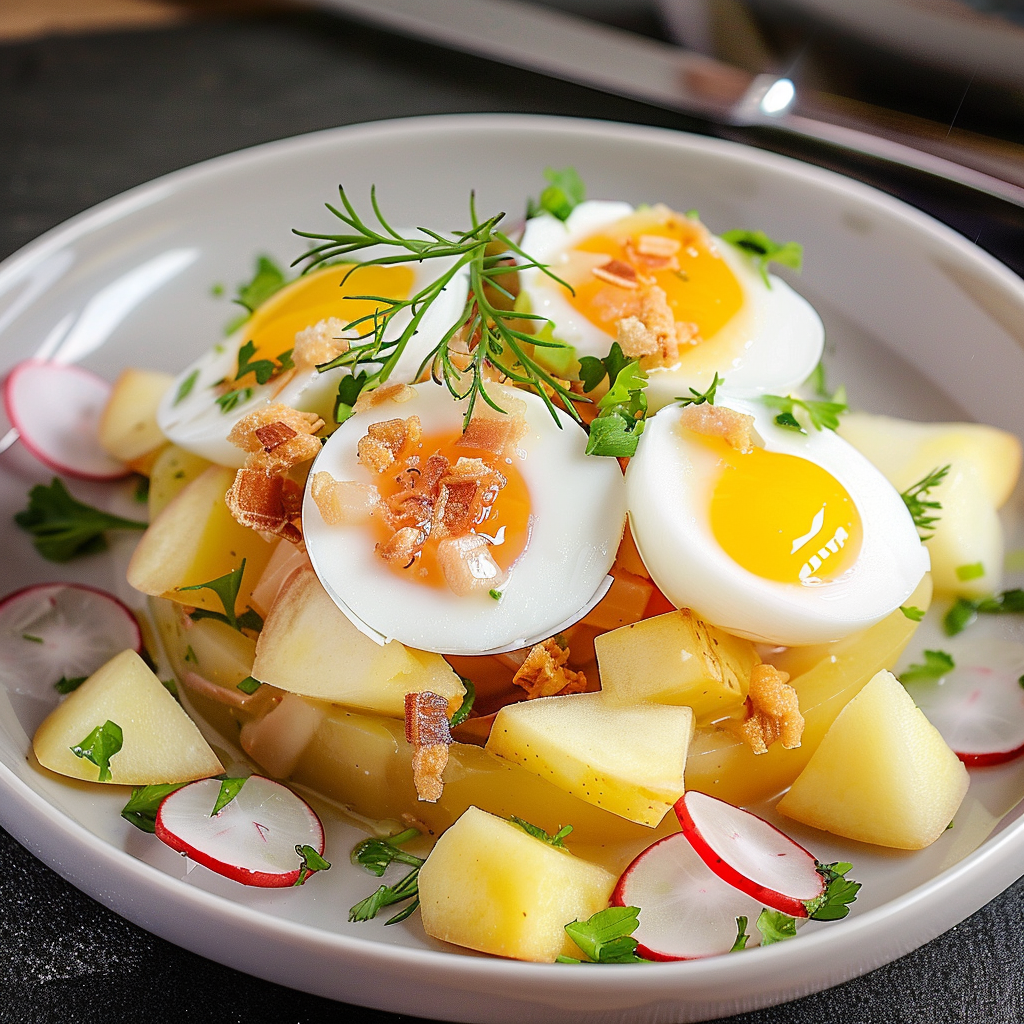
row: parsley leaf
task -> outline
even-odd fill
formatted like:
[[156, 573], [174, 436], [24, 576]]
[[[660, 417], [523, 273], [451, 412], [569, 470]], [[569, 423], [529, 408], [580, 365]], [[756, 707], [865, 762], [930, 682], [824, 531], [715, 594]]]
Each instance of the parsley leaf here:
[[209, 589], [217, 595], [224, 609], [223, 613], [197, 608], [189, 615], [194, 622], [208, 617], [224, 622], [234, 629], [241, 631], [244, 627], [258, 632], [262, 628], [263, 620], [253, 609], [249, 608], [240, 616], [236, 614], [235, 607], [246, 565], [244, 557], [239, 567], [220, 577], [204, 583], [176, 588], [181, 592]]
[[542, 841], [554, 847], [564, 849], [564, 840], [573, 830], [573, 826], [569, 825], [561, 826], [555, 834], [550, 834], [541, 828], [513, 815], [508, 820], [514, 825], [533, 837]]
[[747, 916], [740, 916], [736, 918], [737, 930], [737, 936], [732, 947], [729, 952], [736, 952], [745, 950], [749, 939], [747, 932], [748, 920]]
[[767, 266], [772, 262], [789, 267], [799, 272], [802, 268], [803, 246], [795, 242], [777, 243], [761, 230], [752, 231], [735, 229], [723, 233], [720, 237], [725, 241], [735, 246], [749, 256], [757, 267], [766, 286], [771, 289]]
[[182, 382], [179, 386], [172, 405], [176, 406], [189, 395], [198, 379], [200, 372], [198, 368], [190, 373]]
[[[565, 925], [565, 931], [588, 958], [590, 963], [644, 963], [649, 961], [636, 955], [637, 940], [631, 936], [639, 924], [639, 907], [610, 907], [593, 915], [585, 922], [575, 921]], [[560, 956], [556, 960], [561, 963], [579, 963], [588, 962]]]
[[831, 393], [827, 386], [825, 369], [823, 359], [820, 359], [813, 371], [804, 383], [813, 389], [815, 393], [821, 398], [827, 399], [831, 397]]
[[924, 662], [919, 664], [911, 664], [899, 677], [902, 684], [936, 680], [946, 675], [955, 668], [954, 660], [950, 654], [939, 650], [923, 650]]
[[826, 883], [824, 891], [816, 898], [805, 903], [809, 919], [825, 921], [842, 919], [849, 914], [849, 904], [856, 900], [861, 884], [846, 878], [846, 873], [852, 869], [851, 863], [841, 862], [826, 864], [815, 861], [815, 867]]
[[844, 389], [838, 389], [829, 400], [805, 400], [793, 396], [761, 395], [761, 401], [770, 408], [778, 409], [780, 413], [775, 420], [778, 425], [793, 428], [805, 432], [804, 428], [794, 414], [796, 409], [802, 410], [806, 415], [811, 425], [817, 430], [828, 429], [835, 430], [839, 425], [839, 416], [847, 411]]
[[915, 606], [900, 606], [900, 610], [906, 618], [912, 621], [919, 622], [923, 620], [925, 613], [923, 610]]
[[253, 276], [249, 281], [239, 285], [236, 295], [232, 301], [244, 308], [246, 313], [233, 321], [225, 327], [225, 334], [231, 334], [254, 313], [259, 306], [288, 283], [285, 273], [271, 258], [265, 255], [259, 255]]
[[718, 387], [724, 384], [724, 379], [719, 377], [716, 371], [713, 380], [705, 392], [702, 393], [690, 387], [690, 396], [676, 396], [675, 401], [682, 407], [705, 404], [714, 405], [716, 394]]
[[608, 355], [604, 359], [591, 356], [585, 356], [580, 359], [580, 376], [585, 394], [591, 392], [607, 377], [610, 382], [614, 382], [620, 371], [631, 362], [624, 354], [618, 342], [613, 342]]
[[369, 896], [350, 908], [348, 920], [352, 922], [360, 922], [373, 919], [385, 907], [407, 900], [413, 901], [387, 921], [385, 925], [398, 923], [408, 918], [419, 907], [418, 888], [418, 879], [419, 867], [415, 867], [394, 886], [382, 885]]
[[964, 582], [983, 577], [985, 573], [984, 564], [981, 562], [967, 564], [956, 567], [956, 573], [957, 577], [960, 581]]
[[148, 833], [154, 833], [156, 815], [160, 805], [164, 798], [188, 783], [178, 783], [138, 786], [133, 788], [131, 796], [121, 812], [121, 816], [141, 830]]
[[316, 849], [307, 844], [295, 845], [295, 850], [301, 860], [298, 878], [293, 885], [298, 886], [303, 885], [309, 876], [316, 872], [330, 869], [331, 865]]
[[355, 846], [349, 858], [354, 865], [361, 866], [374, 875], [381, 878], [389, 865], [394, 862], [402, 863], [413, 867], [421, 867], [425, 860], [398, 848], [420, 835], [420, 831], [412, 827], [392, 836], [366, 839]]
[[263, 683], [250, 675], [236, 684], [236, 688], [247, 695], [253, 695]]
[[123, 743], [123, 734], [121, 728], [114, 722], [107, 720], [104, 724], [93, 729], [88, 736], [77, 744], [69, 748], [76, 757], [88, 760], [99, 768], [98, 782], [111, 781], [112, 776], [109, 765], [110, 760], [121, 750]]
[[538, 201], [528, 200], [527, 219], [533, 218], [544, 212], [550, 213], [560, 220], [565, 221], [575, 207], [584, 200], [586, 188], [576, 169], [570, 166], [561, 170], [547, 168], [544, 173], [544, 177], [550, 184], [542, 191]]
[[761, 935], [761, 946], [765, 946], [796, 937], [796, 919], [782, 912], [763, 908], [756, 921], [756, 926]]
[[219, 792], [214, 806], [209, 817], [214, 817], [235, 798], [249, 777], [242, 777], [240, 778], [226, 778], [221, 781]]
[[50, 486], [36, 485], [29, 492], [27, 508], [14, 516], [15, 522], [23, 529], [32, 534], [34, 547], [44, 558], [56, 562], [66, 562], [79, 555], [95, 553], [107, 549], [107, 542], [103, 534], [109, 530], [145, 530], [149, 524], [112, 515], [78, 501], [71, 496], [62, 481], [54, 477]]
[[77, 689], [88, 677], [70, 677], [63, 676], [53, 685], [59, 694], [65, 695], [70, 693]]
[[342, 377], [338, 385], [338, 390], [335, 400], [333, 415], [336, 423], [341, 424], [353, 414], [353, 408], [361, 392], [369, 379], [368, 371], [363, 370], [358, 375], [348, 374]]
[[238, 381], [251, 372], [255, 374], [256, 380], [259, 385], [266, 384], [278, 370], [278, 364], [274, 361], [265, 359], [251, 360], [256, 351], [256, 344], [250, 339], [238, 351], [238, 370], [234, 379]]
[[943, 620], [944, 630], [948, 636], [956, 635], [976, 620], [978, 613], [989, 614], [1015, 614], [1024, 613], [1024, 589], [1014, 588], [996, 596], [978, 599], [959, 598], [948, 610]]
[[932, 489], [938, 486], [946, 477], [951, 467], [948, 463], [947, 465], [936, 468], [901, 493], [901, 497], [911, 515], [922, 541], [930, 539], [934, 534], [933, 525], [941, 518], [928, 512], [941, 510], [942, 506], [940, 502], [926, 499]]
[[599, 414], [590, 425], [586, 454], [599, 456], [622, 457], [632, 456], [635, 452], [639, 438], [643, 431], [647, 407], [647, 399], [645, 391], [648, 381], [646, 372], [640, 368], [639, 361], [635, 360], [628, 363], [619, 370], [611, 387], [598, 403]]
[[475, 687], [472, 681], [466, 677], [461, 677], [466, 691], [462, 703], [452, 716], [449, 725], [451, 729], [461, 724], [468, 719], [472, 710], [476, 694]]
[[215, 400], [221, 411], [225, 414], [233, 410], [239, 405], [247, 401], [252, 397], [253, 389], [249, 387], [239, 389], [231, 390], [221, 395]]

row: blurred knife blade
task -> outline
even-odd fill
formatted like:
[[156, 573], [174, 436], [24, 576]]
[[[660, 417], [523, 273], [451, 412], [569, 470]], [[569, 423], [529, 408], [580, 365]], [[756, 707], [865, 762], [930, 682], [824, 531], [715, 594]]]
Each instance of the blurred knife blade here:
[[751, 73], [682, 48], [519, 0], [312, 0], [316, 6], [411, 37], [680, 112], [732, 128], [756, 127], [772, 129], [935, 175], [1024, 207], [1024, 147], [962, 133], [941, 135], [940, 126], [870, 106], [812, 93], [796, 95], [795, 102], [774, 112], [763, 103], [770, 86], [785, 79]]

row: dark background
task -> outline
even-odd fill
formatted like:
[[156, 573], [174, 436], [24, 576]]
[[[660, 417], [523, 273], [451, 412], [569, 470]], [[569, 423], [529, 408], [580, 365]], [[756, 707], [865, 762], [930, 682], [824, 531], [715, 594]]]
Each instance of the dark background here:
[[[256, 15], [235, 13], [154, 29], [46, 37], [0, 44], [0, 258], [90, 205], [163, 173], [231, 150], [316, 129], [383, 118], [457, 111], [509, 111], [566, 114], [709, 132], [710, 128], [684, 117], [308, 12], [270, 9]], [[250, 978], [196, 957], [142, 931], [75, 890], [0, 831], [0, 1022], [120, 1024], [124, 1022], [263, 1022], [412, 1021], [391, 1015], [337, 1004]], [[1003, 1024], [1024, 1019], [1024, 883], [1018, 883], [981, 912], [926, 947], [866, 977], [787, 1006], [731, 1018], [738, 1024], [883, 1024]], [[760, 134], [750, 140], [852, 173], [938, 216], [1018, 270], [1024, 273], [1024, 211], [917, 174]], [[664, 31], [652, 6], [592, 4], [603, 19], [655, 36]], [[963, 87], [943, 77], [931, 94], [916, 83], [908, 96], [892, 94], [909, 109], [928, 98], [927, 115], [939, 117]], [[963, 116], [981, 125], [993, 121], [982, 89]], [[1004, 136], [1016, 135], [1013, 120], [1002, 107]]]

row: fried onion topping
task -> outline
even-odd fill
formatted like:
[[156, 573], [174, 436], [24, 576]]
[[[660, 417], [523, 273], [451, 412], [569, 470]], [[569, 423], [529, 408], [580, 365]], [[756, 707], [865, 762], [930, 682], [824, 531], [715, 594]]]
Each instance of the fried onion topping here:
[[744, 720], [726, 722], [726, 728], [749, 745], [754, 754], [764, 754], [772, 744], [779, 741], [786, 750], [800, 747], [805, 721], [799, 709], [798, 694], [788, 683], [789, 675], [768, 664], [754, 665], [751, 675], [749, 693], [746, 701], [747, 715]]
[[582, 692], [587, 688], [586, 674], [564, 667], [570, 656], [568, 647], [562, 648], [553, 637], [533, 647], [512, 680], [526, 691], [528, 699]]
[[419, 800], [434, 803], [441, 797], [443, 790], [443, 773], [448, 761], [448, 748], [452, 741], [448, 717], [448, 701], [444, 697], [429, 691], [405, 694], [405, 738], [413, 747], [412, 765], [414, 782]]
[[743, 453], [749, 453], [754, 448], [753, 417], [726, 407], [704, 403], [687, 406], [681, 411], [679, 421], [684, 428], [705, 436], [722, 438], [732, 447]]

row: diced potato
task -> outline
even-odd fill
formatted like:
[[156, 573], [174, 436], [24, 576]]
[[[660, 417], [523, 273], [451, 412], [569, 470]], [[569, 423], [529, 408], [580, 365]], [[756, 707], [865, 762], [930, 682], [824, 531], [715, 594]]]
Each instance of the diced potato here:
[[778, 805], [779, 812], [804, 823], [847, 838], [894, 848], [916, 850], [928, 846], [944, 832], [968, 790], [969, 778], [964, 766], [892, 673], [882, 670], [842, 709], [805, 767]]
[[251, 591], [264, 569], [277, 542], [268, 543], [258, 533], [236, 523], [223, 499], [234, 478], [235, 470], [212, 466], [189, 484], [162, 510], [143, 535], [130, 561], [127, 573], [128, 582], [141, 592], [213, 611], [224, 611], [219, 598], [210, 590], [181, 591], [182, 587], [204, 583], [237, 569], [245, 558], [246, 568], [235, 609], [241, 613], [251, 602]]
[[175, 445], [171, 444], [161, 449], [154, 462], [150, 472], [149, 501], [148, 505], [150, 521], [153, 521], [172, 499], [190, 483], [211, 466], [209, 461]]
[[563, 927], [576, 919], [584, 920], [606, 907], [616, 880], [611, 873], [526, 833], [518, 826], [471, 806], [437, 842], [418, 875], [421, 920], [426, 933], [434, 938], [492, 954], [528, 961], [553, 962], [558, 955], [580, 955]]
[[285, 778], [292, 774], [301, 758], [316, 734], [326, 714], [328, 706], [294, 694], [286, 694], [264, 717], [252, 720], [243, 726], [240, 735], [240, 742], [244, 750], [271, 775], [278, 778]]
[[114, 457], [126, 462], [132, 462], [162, 446], [166, 440], [157, 423], [156, 414], [160, 400], [174, 379], [170, 374], [154, 371], [128, 368], [123, 370], [115, 382], [109, 399], [99, 422], [98, 439], [101, 446]]
[[252, 600], [254, 609], [266, 619], [286, 579], [298, 568], [311, 565], [303, 545], [288, 544], [278, 544], [257, 584], [253, 589]]
[[642, 704], [630, 707], [611, 704], [599, 693], [584, 693], [536, 699], [504, 707], [497, 714], [486, 749], [548, 780], [574, 796], [633, 821], [655, 827], [684, 791], [683, 775], [688, 745], [693, 733], [693, 713], [689, 708]]
[[87, 781], [98, 781], [100, 769], [93, 763], [72, 753], [71, 748], [109, 720], [122, 729], [123, 746], [110, 760], [111, 783], [125, 785], [143, 785], [190, 781], [222, 773], [223, 767], [195, 725], [135, 651], [127, 650], [111, 659], [76, 689], [42, 722], [33, 739], [33, 749], [40, 764], [59, 774]]
[[[835, 643], [792, 649], [772, 662], [794, 675], [790, 682], [797, 691], [805, 725], [800, 748], [786, 749], [776, 742], [766, 753], [756, 756], [744, 742], [723, 730], [712, 728], [698, 730], [690, 747], [686, 769], [686, 788], [704, 792], [740, 806], [756, 803], [778, 794], [799, 775], [838, 714], [880, 669], [893, 667], [917, 628], [917, 624], [898, 609], [873, 627]], [[906, 604], [926, 611], [931, 601], [930, 578], [926, 575]]]
[[747, 692], [751, 670], [760, 660], [752, 643], [707, 624], [687, 608], [642, 620], [601, 635], [595, 639], [602, 690], [608, 700], [620, 704], [634, 704], [641, 701], [691, 707], [700, 725], [728, 715], [742, 703]]
[[310, 567], [297, 569], [286, 581], [264, 625], [257, 645], [253, 676], [290, 692], [403, 718], [405, 694], [430, 690], [448, 699], [451, 714], [460, 706], [466, 690], [458, 676], [439, 655], [410, 650], [395, 640], [381, 646], [361, 633], [336, 606]]

